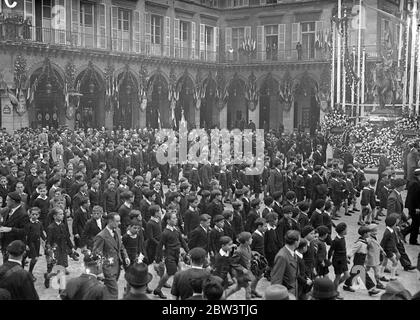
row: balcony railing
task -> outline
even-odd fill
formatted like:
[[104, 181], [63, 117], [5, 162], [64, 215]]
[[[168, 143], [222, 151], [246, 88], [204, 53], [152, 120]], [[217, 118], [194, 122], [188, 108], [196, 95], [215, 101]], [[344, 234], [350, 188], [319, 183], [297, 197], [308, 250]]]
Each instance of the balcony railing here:
[[[315, 49], [311, 52], [303, 51], [300, 55], [296, 49], [292, 50], [285, 50], [273, 49], [262, 51], [247, 51], [233, 50], [216, 52], [215, 50], [202, 50], [196, 47], [191, 47], [157, 44], [152, 43], [143, 37], [139, 37], [132, 39], [127, 37], [111, 38], [106, 35], [99, 35], [95, 32], [76, 32], [50, 28], [36, 27], [23, 23], [0, 22], [0, 41], [25, 42], [48, 44], [72, 48], [77, 48], [92, 49], [124, 53], [139, 54], [147, 56], [178, 59], [192, 61], [218, 62], [222, 63], [235, 64], [289, 62], [295, 62], [326, 61], [330, 59], [330, 55], [328, 51], [321, 49]], [[377, 46], [367, 46], [366, 51], [369, 58], [376, 58], [380, 57]]]
[[0, 41], [25, 42], [48, 44], [74, 48], [82, 48], [95, 49], [125, 53], [140, 54], [148, 56], [175, 58], [177, 59], [212, 62], [219, 62], [219, 56], [215, 50], [202, 50], [198, 48], [168, 45], [152, 43], [143, 37], [138, 37], [137, 39], [133, 39], [126, 37], [110, 38], [107, 36], [102, 36], [92, 32], [76, 32], [50, 28], [36, 27], [24, 24], [20, 24], [0, 23]]

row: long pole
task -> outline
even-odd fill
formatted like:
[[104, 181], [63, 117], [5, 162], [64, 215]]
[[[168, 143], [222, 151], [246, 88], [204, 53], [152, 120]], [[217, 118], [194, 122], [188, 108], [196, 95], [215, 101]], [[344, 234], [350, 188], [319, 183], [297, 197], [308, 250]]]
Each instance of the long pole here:
[[[363, 48], [362, 59], [361, 82], [361, 106], [363, 106], [363, 110], [364, 109], [365, 95], [365, 79], [366, 61], [366, 50], [367, 49]], [[360, 106], [359, 113], [359, 115], [362, 116], [362, 111]], [[364, 116], [364, 111], [363, 114]]]
[[360, 83], [361, 75], [361, 54], [362, 34], [362, 30], [361, 32], [362, 26], [362, 0], [360, 0], [359, 3], [359, 11], [358, 32], [358, 38], [357, 59], [357, 75], [359, 80], [357, 83], [357, 105], [356, 112], [359, 112], [360, 106], [360, 97], [361, 81]]
[[416, 49], [417, 31], [417, 7], [418, 3], [417, 0], [413, 0], [414, 5], [412, 13], [412, 29], [411, 54], [410, 75], [409, 101], [409, 107], [411, 116], [414, 112], [414, 86], [415, 64]]
[[[343, 56], [342, 61], [343, 65], [342, 68], [342, 79], [343, 77], [342, 88], [343, 91], [342, 96], [342, 104], [343, 112], [346, 112], [346, 67], [345, 63], [346, 55], [347, 54], [346, 49], [347, 49], [345, 45], [346, 39], [346, 35], [347, 31], [345, 26], [343, 25], [342, 31], [344, 36], [342, 37], [343, 47], [342, 46], [343, 51], [342, 56]], [[346, 16], [346, 13], [343, 15]]]
[[[399, 25], [399, 32], [398, 51], [398, 59], [397, 64], [399, 69], [400, 68], [402, 55], [403, 43], [403, 31], [404, 33], [403, 27], [404, 29], [404, 24], [400, 22]], [[401, 13], [401, 20], [403, 19], [404, 15], [404, 4], [405, 0], [401, 0], [400, 3], [400, 7], [399, 9]]]
[[409, 46], [410, 33], [411, 17], [409, 16], [408, 15], [407, 19], [405, 43], [404, 42], [405, 52], [405, 59], [404, 74], [403, 91], [402, 106], [403, 110], [406, 110], [407, 106], [408, 86], [408, 77], [409, 55], [409, 51], [408, 44]]
[[338, 104], [341, 102], [341, 62], [342, 58], [341, 51], [341, 17], [342, 19], [341, 11], [342, 7], [341, 4], [341, 0], [338, 0], [338, 18], [339, 24], [338, 22], [337, 42], [337, 92], [337, 98], [336, 100]]
[[[351, 90], [351, 117], [356, 116], [356, 114], [354, 111], [355, 89], [355, 85], [354, 81], [352, 81]], [[353, 70], [355, 70], [356, 66], [356, 50], [354, 46], [352, 51], [353, 65]]]
[[418, 29], [417, 50], [417, 64], [416, 91], [416, 102], [415, 115], [419, 115], [420, 111], [420, 36], [419, 31]]
[[331, 83], [331, 93], [330, 91], [331, 109], [335, 108], [334, 107], [335, 87], [335, 70], [336, 50], [336, 29], [334, 24], [333, 23], [332, 33], [333, 31], [332, 38], [332, 58]]

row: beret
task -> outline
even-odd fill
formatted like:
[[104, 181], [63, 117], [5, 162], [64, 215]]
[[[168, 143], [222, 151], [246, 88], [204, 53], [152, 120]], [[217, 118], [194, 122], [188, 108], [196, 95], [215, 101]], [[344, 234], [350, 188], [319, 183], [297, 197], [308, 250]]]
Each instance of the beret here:
[[224, 216], [222, 215], [216, 215], [213, 219], [214, 222], [216, 223], [220, 221], [224, 220]]

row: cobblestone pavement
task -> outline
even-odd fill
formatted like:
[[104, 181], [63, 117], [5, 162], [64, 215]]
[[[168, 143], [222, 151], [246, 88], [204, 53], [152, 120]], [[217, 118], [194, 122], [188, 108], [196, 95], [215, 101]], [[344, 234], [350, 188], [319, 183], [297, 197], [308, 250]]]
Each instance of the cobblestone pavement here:
[[[59, 299], [58, 290], [51, 287], [48, 289], [45, 288], [43, 282], [43, 274], [46, 269], [46, 264], [45, 257], [41, 256], [34, 270], [34, 274], [37, 279], [35, 285], [41, 300], [55, 300]], [[397, 273], [399, 273], [399, 279], [406, 288], [413, 294], [420, 290], [420, 275], [418, 271], [405, 272], [402, 268], [400, 264]], [[344, 222], [348, 225], [348, 235], [346, 236], [347, 250], [349, 250], [358, 237], [357, 231], [358, 227], [357, 223], [358, 213], [356, 213], [351, 216], [344, 216], [344, 210], [342, 209], [339, 214], [343, 217], [335, 223]], [[340, 294], [347, 300], [379, 300], [380, 294], [374, 297], [369, 296], [366, 289], [360, 289], [353, 293], [344, 291], [340, 288]], [[70, 273], [69, 278], [79, 276], [83, 271], [82, 262], [75, 262], [69, 258], [69, 269]], [[417, 257], [420, 250], [420, 246], [416, 246], [405, 244], [406, 251], [413, 265], [417, 265]], [[231, 300], [245, 300], [245, 291], [242, 289], [227, 299]], [[157, 286], [158, 278], [152, 266], [150, 266], [150, 271], [154, 278], [148, 286], [153, 289]], [[265, 289], [270, 283], [264, 278], [258, 283], [257, 291], [263, 293]], [[119, 281], [119, 292], [121, 298], [122, 296], [125, 284], [124, 275], [124, 271], [122, 271]], [[382, 217], [382, 221], [379, 225], [378, 232], [379, 241], [381, 239], [385, 228], [384, 222]], [[173, 299], [170, 293], [170, 289], [162, 288], [163, 292], [169, 299]], [[334, 279], [333, 267], [330, 268], [329, 278]], [[360, 199], [358, 199], [358, 206], [360, 209]], [[153, 299], [157, 298], [152, 295], [149, 296]], [[367, 179], [375, 176], [368, 175]], [[405, 191], [402, 196], [405, 200]], [[336, 233], [333, 230], [333, 239]]]

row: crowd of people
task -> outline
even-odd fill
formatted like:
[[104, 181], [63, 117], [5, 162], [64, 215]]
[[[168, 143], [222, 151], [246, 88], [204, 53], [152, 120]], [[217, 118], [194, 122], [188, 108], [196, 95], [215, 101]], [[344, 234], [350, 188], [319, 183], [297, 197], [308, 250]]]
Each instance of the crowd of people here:
[[[392, 168], [378, 169], [378, 179], [366, 179], [363, 164], [357, 163], [349, 152], [341, 161], [327, 161], [325, 137], [317, 133], [314, 138], [301, 133], [286, 135], [274, 131], [265, 134], [264, 168], [260, 175], [246, 175], [247, 163], [214, 165], [209, 162], [161, 165], [155, 157], [161, 141], [157, 140], [154, 129], [109, 131], [96, 129], [76, 130], [45, 128], [41, 130], [23, 129], [11, 135], [4, 131], [0, 132], [0, 241], [3, 264], [0, 268], [0, 298], [23, 299], [39, 299], [33, 283], [42, 280], [46, 289], [50, 287], [52, 278], [61, 270], [69, 277], [68, 258], [78, 261], [83, 254], [84, 274], [67, 281], [66, 288], [60, 288], [60, 298], [95, 300], [120, 298], [118, 282], [121, 270], [125, 271], [124, 299], [148, 299], [153, 296], [167, 299], [161, 288], [171, 288], [171, 294], [178, 299], [224, 299], [244, 288], [246, 299], [342, 299], [341, 290], [355, 292], [354, 284], [362, 269], [366, 276], [365, 285], [370, 295], [375, 296], [387, 289], [384, 297], [411, 298], [410, 292], [402, 294], [397, 272], [399, 262], [407, 272], [415, 269], [405, 250], [406, 236], [410, 234], [409, 245], [418, 245], [420, 210], [420, 168], [414, 169], [407, 180], [397, 178]], [[340, 215], [358, 215], [359, 238], [348, 253], [346, 242], [347, 226]], [[36, 279], [33, 272], [42, 253], [47, 260], [43, 279]], [[264, 276], [271, 284], [263, 293], [257, 291], [258, 283]], [[153, 277], [149, 272], [152, 265], [159, 280], [155, 288], [148, 287]], [[378, 226], [383, 217], [386, 228], [384, 235], [378, 235]], [[400, 193], [407, 188], [407, 197], [404, 204]], [[374, 273], [374, 281], [367, 273], [371, 268]], [[328, 278], [334, 269], [333, 281]], [[354, 267], [348, 268], [352, 258]]]

